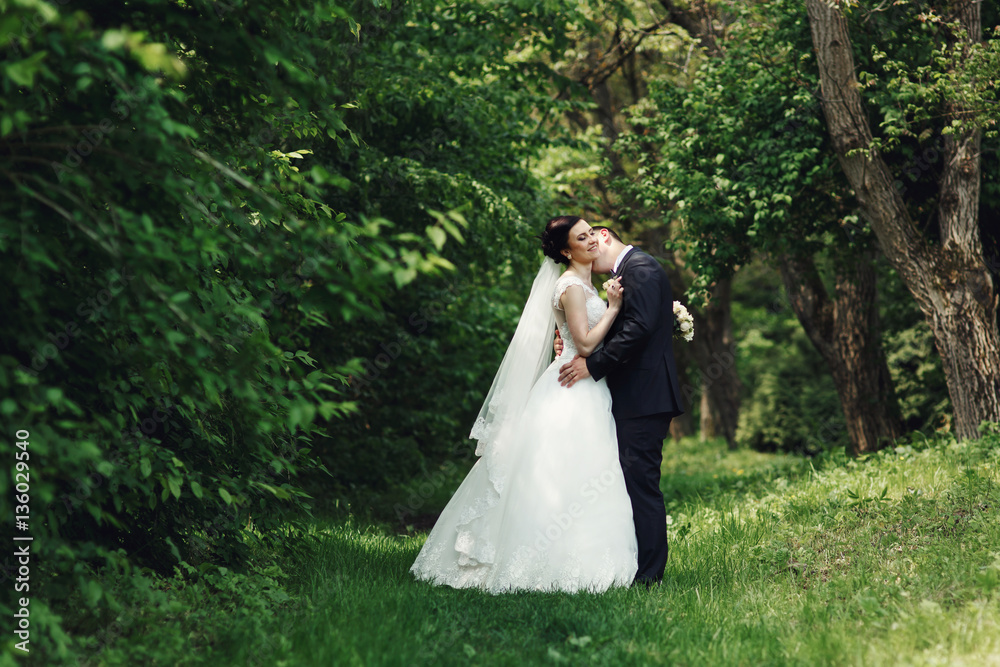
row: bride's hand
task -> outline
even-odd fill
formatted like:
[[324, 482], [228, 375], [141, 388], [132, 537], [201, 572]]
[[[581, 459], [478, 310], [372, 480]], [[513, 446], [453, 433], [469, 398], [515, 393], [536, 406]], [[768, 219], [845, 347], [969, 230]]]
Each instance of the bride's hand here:
[[608, 299], [608, 305], [609, 309], [620, 310], [622, 302], [622, 297], [624, 289], [620, 283], [619, 278], [613, 278], [606, 281], [603, 285], [607, 293]]

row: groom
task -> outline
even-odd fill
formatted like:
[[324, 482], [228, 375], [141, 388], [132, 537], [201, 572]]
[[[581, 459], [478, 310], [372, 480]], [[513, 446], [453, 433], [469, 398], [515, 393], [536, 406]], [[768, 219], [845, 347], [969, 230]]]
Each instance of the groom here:
[[604, 345], [587, 358], [578, 356], [560, 368], [560, 383], [567, 387], [591, 376], [596, 381], [606, 377], [613, 403], [612, 411], [616, 421], [619, 457], [632, 507], [638, 546], [638, 567], [635, 582], [649, 586], [662, 580], [668, 555], [665, 505], [659, 486], [663, 444], [672, 418], [684, 413], [672, 347], [673, 321], [672, 291], [666, 274], [653, 257], [622, 242], [613, 230], [597, 226], [601, 253], [591, 269], [596, 273], [609, 273], [624, 286], [624, 302], [604, 341]]

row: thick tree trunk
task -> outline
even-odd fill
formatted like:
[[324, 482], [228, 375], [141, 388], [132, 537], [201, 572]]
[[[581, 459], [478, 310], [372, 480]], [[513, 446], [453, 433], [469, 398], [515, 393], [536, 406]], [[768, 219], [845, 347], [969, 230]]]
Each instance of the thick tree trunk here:
[[871, 255], [854, 255], [845, 259], [836, 272], [835, 297], [830, 299], [811, 257], [783, 257], [781, 264], [781, 275], [793, 309], [813, 344], [823, 357], [830, 369], [844, 414], [849, 439], [848, 454], [854, 456], [879, 449], [892, 443], [902, 433], [898, 405], [885, 355], [881, 345], [876, 296], [876, 277]]
[[[997, 299], [992, 278], [984, 260], [978, 228], [978, 209], [980, 176], [979, 131], [970, 131], [946, 138], [944, 170], [941, 179], [939, 222], [941, 245], [930, 246], [914, 224], [885, 161], [871, 145], [872, 137], [856, 77], [846, 19], [838, 5], [822, 0], [806, 0], [814, 47], [817, 54], [826, 121], [839, 161], [855, 192], [864, 216], [869, 220], [883, 252], [916, 299], [930, 325], [942, 361], [955, 414], [956, 435], [960, 438], [975, 438], [980, 421], [1000, 421], [1000, 335], [997, 324]], [[980, 3], [961, 0], [954, 8], [971, 41], [981, 41]]]

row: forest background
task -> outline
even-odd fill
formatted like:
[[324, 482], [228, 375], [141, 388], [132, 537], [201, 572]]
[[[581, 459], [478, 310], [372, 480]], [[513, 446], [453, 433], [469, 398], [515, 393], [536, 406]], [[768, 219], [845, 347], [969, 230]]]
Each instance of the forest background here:
[[[550, 216], [567, 213], [607, 225], [658, 258], [695, 318], [695, 341], [676, 346], [688, 413], [671, 424], [673, 440], [724, 441], [726, 448], [818, 458], [840, 451], [855, 457], [926, 437], [977, 438], [983, 422], [1000, 422], [1000, 347], [996, 308], [1000, 271], [999, 9], [975, 2], [611, 1], [398, 2], [84, 1], [0, 0], [0, 250], [3, 260], [0, 409], [6, 429], [0, 452], [13, 472], [0, 478], [2, 516], [30, 515], [32, 643], [41, 654], [69, 661], [108, 643], [108, 625], [128, 607], [152, 601], [164, 576], [266, 571], [265, 552], [293, 546], [316, 519], [369, 521], [406, 535], [424, 531], [475, 460], [467, 435], [511, 334], [540, 259], [537, 236]], [[4, 586], [12, 586], [19, 568], [10, 553], [2, 557]], [[18, 653], [6, 637], [4, 661]]]

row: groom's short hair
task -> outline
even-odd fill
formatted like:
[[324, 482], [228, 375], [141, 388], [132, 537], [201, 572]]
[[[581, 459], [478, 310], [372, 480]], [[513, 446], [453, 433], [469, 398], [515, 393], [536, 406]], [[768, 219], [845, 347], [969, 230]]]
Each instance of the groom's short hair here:
[[619, 235], [612, 229], [608, 227], [604, 226], [593, 226], [592, 228], [599, 231], [601, 230], [605, 230], [616, 240], [621, 243], [623, 242]]

